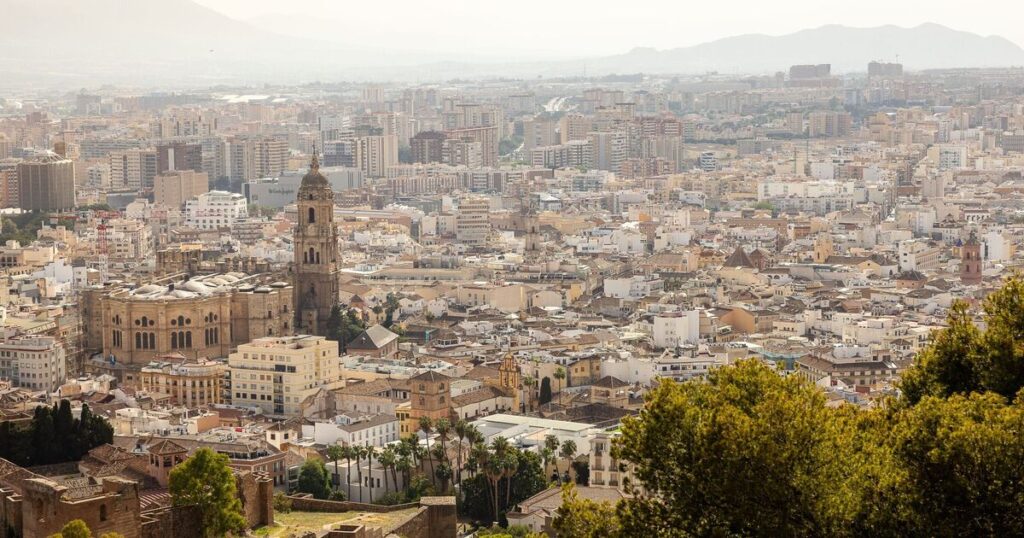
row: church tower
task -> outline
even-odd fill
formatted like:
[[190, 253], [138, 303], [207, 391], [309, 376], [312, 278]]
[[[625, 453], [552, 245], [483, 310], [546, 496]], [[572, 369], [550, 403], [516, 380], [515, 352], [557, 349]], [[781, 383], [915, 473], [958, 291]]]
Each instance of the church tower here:
[[319, 171], [319, 162], [314, 149], [309, 171], [303, 178], [297, 196], [297, 224], [293, 233], [294, 251], [296, 333], [324, 335], [332, 307], [338, 302], [339, 272], [338, 258], [339, 254], [338, 235], [334, 222], [334, 193], [328, 181]]
[[513, 395], [514, 401], [513, 407], [516, 411], [520, 411], [521, 401], [521, 396], [520, 392], [521, 386], [521, 377], [519, 367], [512, 353], [508, 351], [499, 367], [499, 386]]
[[966, 285], [976, 285], [981, 283], [982, 279], [982, 266], [981, 245], [977, 238], [976, 232], [972, 230], [967, 241], [961, 246], [961, 255], [960, 278], [962, 283]]
[[530, 258], [537, 255], [540, 249], [539, 218], [528, 195], [521, 201], [520, 212], [518, 216], [518, 227], [524, 238], [524, 255]]

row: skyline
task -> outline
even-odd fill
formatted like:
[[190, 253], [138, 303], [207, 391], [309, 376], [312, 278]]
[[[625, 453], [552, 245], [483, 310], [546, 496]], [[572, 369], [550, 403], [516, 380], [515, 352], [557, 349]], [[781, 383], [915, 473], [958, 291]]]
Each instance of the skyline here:
[[[383, 3], [394, 9], [381, 9], [381, 2], [368, 6], [319, 0], [298, 0], [284, 4], [273, 0], [195, 0], [200, 4], [230, 17], [283, 35], [311, 37], [352, 46], [388, 41], [387, 50], [441, 53], [464, 53], [497, 59], [535, 60], [541, 58], [572, 59], [598, 55], [623, 54], [635, 48], [675, 49], [745, 34], [777, 36], [833, 24], [859, 28], [886, 26], [909, 28], [932, 23], [983, 36], [998, 36], [1024, 47], [1024, 30], [1010, 18], [995, 18], [963, 10], [962, 3], [943, 0], [929, 4], [926, 14], [916, 5], [870, 0], [860, 3], [856, 11], [824, 11], [815, 3], [798, 0], [771, 4], [744, 0], [727, 0], [715, 4], [714, 9], [703, 9], [662, 1], [644, 2], [633, 7], [646, 8], [604, 12], [581, 0], [553, 3], [528, 0], [502, 12], [499, 18], [467, 0], [456, 0], [426, 9], [414, 2], [392, 0]], [[574, 22], [562, 25], [538, 24], [535, 19], [542, 12], [546, 20]], [[494, 27], [509, 39], [495, 44]], [[411, 12], [409, 16], [382, 18], [379, 14]], [[459, 28], [452, 32], [436, 32], [437, 27]], [[338, 35], [326, 31], [337, 27]]]

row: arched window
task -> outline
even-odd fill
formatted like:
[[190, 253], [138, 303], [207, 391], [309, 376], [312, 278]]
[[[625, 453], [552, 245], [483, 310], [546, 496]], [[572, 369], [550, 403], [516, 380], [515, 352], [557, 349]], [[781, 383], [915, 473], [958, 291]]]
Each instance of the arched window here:
[[136, 349], [140, 349], [143, 347], [142, 340], [142, 333], [137, 332], [135, 335], [135, 345]]
[[182, 326], [185, 324], [185, 320], [184, 316], [178, 316], [177, 320], [177, 324], [178, 326]]
[[309, 253], [304, 252], [303, 255], [303, 262], [305, 263], [309, 263], [308, 254]]
[[106, 521], [108, 518], [108, 514], [107, 507], [105, 504], [100, 506], [99, 514], [100, 518], [100, 521]]
[[316, 222], [315, 215], [315, 209], [311, 207], [308, 210], [308, 223], [312, 224]]
[[178, 335], [176, 332], [172, 332], [171, 335], [171, 348], [173, 349], [177, 349], [178, 347]]
[[316, 252], [315, 257], [315, 262], [316, 264], [320, 264], [321, 262], [320, 257], [320, 253], [318, 252]]
[[150, 331], [149, 336], [149, 347], [150, 349], [154, 349], [156, 348], [155, 341], [155, 333]]
[[314, 249], [311, 247], [308, 252], [309, 259], [309, 263], [314, 263]]
[[189, 331], [185, 333], [185, 347], [190, 349], [191, 347], [192, 349], [192, 335], [191, 331]]

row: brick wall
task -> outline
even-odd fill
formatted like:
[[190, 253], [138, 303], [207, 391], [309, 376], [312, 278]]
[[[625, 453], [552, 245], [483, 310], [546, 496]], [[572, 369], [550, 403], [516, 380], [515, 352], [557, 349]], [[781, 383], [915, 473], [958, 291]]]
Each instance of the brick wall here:
[[141, 533], [140, 538], [176, 538], [184, 536], [190, 536], [195, 537], [202, 536], [202, 518], [201, 513], [197, 506], [179, 506], [162, 508], [144, 512], [142, 516]]

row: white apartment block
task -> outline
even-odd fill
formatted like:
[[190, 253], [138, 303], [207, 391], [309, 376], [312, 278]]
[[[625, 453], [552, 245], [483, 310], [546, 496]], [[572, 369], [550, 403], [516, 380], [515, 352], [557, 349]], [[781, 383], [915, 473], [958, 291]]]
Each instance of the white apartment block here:
[[303, 401], [321, 388], [328, 389], [341, 387], [343, 383], [338, 355], [337, 343], [318, 336], [299, 335], [295, 336], [261, 338], [239, 346], [237, 351], [229, 356], [228, 363], [230, 374], [232, 405], [259, 408], [269, 415], [280, 416], [295, 416], [301, 413]]
[[397, 416], [385, 414], [364, 415], [342, 414], [329, 421], [318, 421], [302, 425], [302, 438], [312, 439], [317, 445], [335, 445], [333, 444], [382, 447], [388, 444], [400, 440], [400, 426]]
[[186, 226], [203, 230], [213, 230], [231, 227], [238, 220], [248, 216], [246, 199], [243, 195], [224, 191], [210, 191], [187, 201], [185, 211], [185, 222]]
[[652, 338], [654, 345], [659, 348], [673, 348], [685, 344], [696, 344], [699, 339], [699, 313], [695, 310], [686, 311], [666, 312], [655, 315], [653, 319]]
[[15, 386], [34, 391], [54, 391], [64, 383], [66, 374], [66, 355], [64, 347], [54, 338], [42, 336], [19, 338], [0, 343], [0, 379], [9, 379]]

